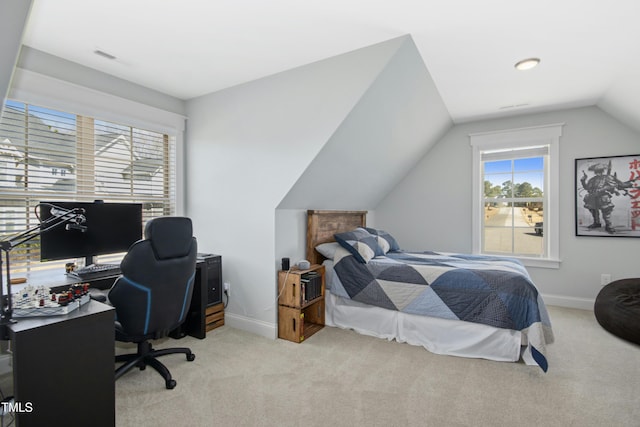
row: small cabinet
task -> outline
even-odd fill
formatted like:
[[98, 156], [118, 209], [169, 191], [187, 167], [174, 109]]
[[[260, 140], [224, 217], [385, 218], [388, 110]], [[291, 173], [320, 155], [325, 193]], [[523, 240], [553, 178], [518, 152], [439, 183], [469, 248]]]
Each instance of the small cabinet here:
[[287, 271], [278, 271], [278, 337], [284, 339], [298, 343], [303, 341], [324, 327], [325, 321], [325, 304], [324, 300], [325, 286], [325, 268], [321, 265], [312, 265], [309, 269], [303, 270], [294, 269]]

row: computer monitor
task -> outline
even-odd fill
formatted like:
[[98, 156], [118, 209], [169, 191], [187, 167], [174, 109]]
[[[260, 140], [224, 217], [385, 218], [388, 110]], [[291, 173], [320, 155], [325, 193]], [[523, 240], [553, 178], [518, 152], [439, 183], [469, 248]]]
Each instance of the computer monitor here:
[[41, 261], [47, 261], [85, 257], [87, 266], [94, 263], [93, 256], [126, 252], [131, 245], [142, 237], [142, 205], [134, 203], [74, 202], [44, 201], [39, 204], [40, 220], [43, 222], [55, 215], [61, 210], [84, 209], [82, 216], [86, 219], [80, 226], [70, 227], [62, 225], [50, 229], [40, 235], [41, 243]]

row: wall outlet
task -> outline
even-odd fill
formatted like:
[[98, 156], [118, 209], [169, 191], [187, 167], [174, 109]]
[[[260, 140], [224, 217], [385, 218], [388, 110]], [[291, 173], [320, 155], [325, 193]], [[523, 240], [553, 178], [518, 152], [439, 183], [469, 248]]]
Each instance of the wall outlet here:
[[229, 295], [230, 297], [230, 283], [228, 282], [224, 282], [224, 290], [228, 297]]
[[605, 286], [611, 282], [611, 275], [609, 274], [601, 274], [601, 285], [604, 286]]

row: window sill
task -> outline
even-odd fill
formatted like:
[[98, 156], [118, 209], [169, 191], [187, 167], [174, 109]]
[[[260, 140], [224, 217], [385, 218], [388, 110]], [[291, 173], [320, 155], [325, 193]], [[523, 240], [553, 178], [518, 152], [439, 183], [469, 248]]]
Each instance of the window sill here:
[[552, 269], [560, 269], [561, 260], [557, 259], [553, 259], [547, 258], [546, 259], [538, 258], [516, 257], [519, 260], [527, 267], [545, 268]]
[[490, 256], [500, 256], [515, 259], [519, 261], [526, 267], [531, 267], [553, 269], [559, 269], [561, 264], [561, 260], [554, 258], [535, 258], [531, 257], [515, 256], [506, 254], [488, 253], [484, 253], [473, 251], [474, 254]]

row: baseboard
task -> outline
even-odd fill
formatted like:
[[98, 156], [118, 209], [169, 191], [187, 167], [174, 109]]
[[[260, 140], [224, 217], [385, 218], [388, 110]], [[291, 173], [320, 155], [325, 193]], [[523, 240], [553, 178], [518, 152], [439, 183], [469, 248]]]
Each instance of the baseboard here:
[[225, 312], [225, 325], [261, 336], [271, 339], [277, 339], [277, 324], [262, 321], [250, 318], [227, 312]]
[[579, 309], [592, 311], [594, 306], [595, 300], [593, 299], [575, 297], [571, 297], [556, 295], [546, 294], [542, 294], [542, 297], [546, 305], [558, 306], [563, 307]]

